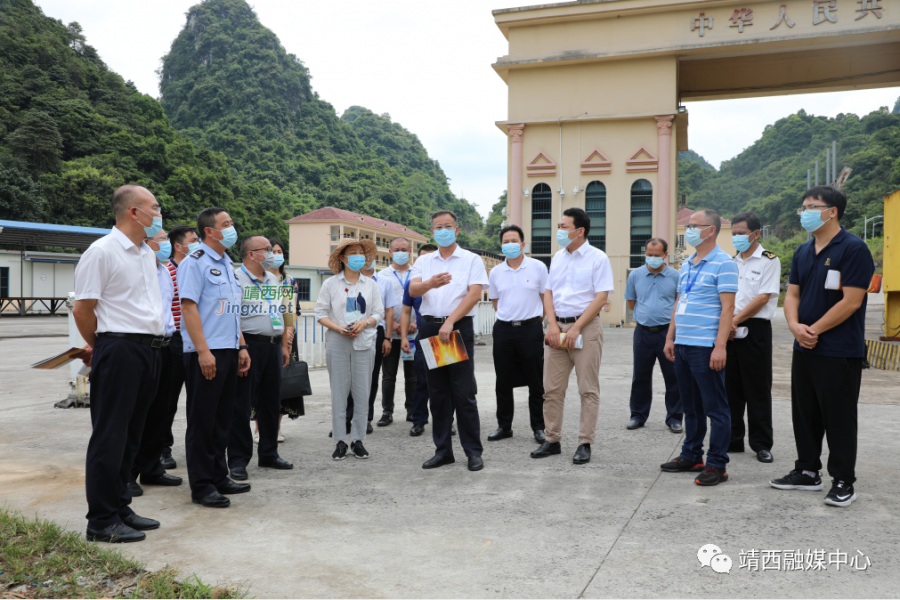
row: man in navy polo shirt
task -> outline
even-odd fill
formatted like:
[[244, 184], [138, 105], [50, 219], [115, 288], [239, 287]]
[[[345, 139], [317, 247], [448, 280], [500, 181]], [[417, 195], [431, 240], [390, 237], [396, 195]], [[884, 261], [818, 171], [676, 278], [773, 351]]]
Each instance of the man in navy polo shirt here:
[[784, 307], [785, 316], [795, 339], [792, 363], [792, 418], [798, 457], [793, 472], [769, 483], [777, 489], [822, 490], [823, 484], [819, 474], [823, 435], [827, 435], [829, 450], [828, 471], [833, 479], [833, 486], [825, 498], [826, 505], [847, 506], [857, 498], [854, 489], [857, 446], [857, 407], [865, 349], [864, 336], [866, 296], [874, 271], [874, 262], [866, 243], [840, 225], [847, 203], [846, 195], [831, 186], [816, 186], [806, 191], [800, 211], [801, 225], [814, 235], [814, 239], [800, 246], [794, 253]]
[[[721, 228], [721, 218], [715, 210], [701, 209], [692, 214], [686, 230], [685, 241], [697, 251], [682, 264], [676, 301], [664, 350], [666, 357], [674, 362], [684, 413], [685, 438], [680, 456], [659, 466], [665, 472], [703, 471], [694, 481], [699, 485], [711, 486], [728, 480], [726, 465], [729, 461], [727, 452], [731, 434], [730, 411], [726, 395], [724, 370], [727, 358], [726, 344], [731, 331], [735, 296], [738, 290], [738, 268], [734, 261], [716, 244], [717, 236]], [[703, 443], [707, 430], [707, 416], [710, 421], [710, 435], [706, 465], [703, 461]]]

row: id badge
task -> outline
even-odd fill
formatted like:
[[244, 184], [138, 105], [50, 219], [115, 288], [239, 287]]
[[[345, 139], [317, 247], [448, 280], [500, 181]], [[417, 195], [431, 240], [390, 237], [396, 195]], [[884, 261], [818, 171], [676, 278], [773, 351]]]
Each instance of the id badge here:
[[270, 313], [271, 323], [276, 329], [283, 326], [283, 320], [280, 312], [276, 310]]
[[686, 296], [682, 296], [679, 300], [676, 312], [676, 314], [681, 315], [687, 314], [686, 313], [688, 303]]

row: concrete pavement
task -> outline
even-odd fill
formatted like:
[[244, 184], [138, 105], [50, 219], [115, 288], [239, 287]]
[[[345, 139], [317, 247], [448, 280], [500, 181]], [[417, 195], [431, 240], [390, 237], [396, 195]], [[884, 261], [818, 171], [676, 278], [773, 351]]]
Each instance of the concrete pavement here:
[[[753, 454], [732, 455], [728, 482], [712, 489], [695, 486], [692, 475], [661, 474], [657, 466], [679, 453], [681, 439], [663, 427], [662, 380], [656, 371], [653, 409], [646, 428], [628, 432], [632, 329], [606, 329], [601, 375], [603, 389], [597, 439], [590, 464], [576, 467], [571, 461], [577, 442], [578, 403], [574, 375], [567, 398], [562, 456], [533, 461], [528, 454], [536, 446], [528, 429], [525, 390], [518, 390], [514, 438], [485, 444], [483, 472], [469, 473], [457, 441], [457, 464], [432, 471], [421, 470], [421, 463], [433, 454], [430, 425], [423, 437], [411, 438], [403, 418], [367, 438], [370, 460], [331, 461], [329, 390], [325, 370], [311, 372], [314, 395], [307, 399], [307, 416], [285, 423], [281, 455], [295, 463], [294, 471], [280, 472], [249, 467], [251, 493], [234, 497], [230, 509], [213, 511], [190, 503], [189, 488], [149, 488], [132, 504], [139, 514], [161, 520], [162, 528], [149, 534], [146, 542], [121, 547], [155, 569], [168, 562], [209, 582], [248, 582], [253, 597], [896, 597], [900, 584], [900, 469], [897, 465], [900, 447], [900, 373], [864, 371], [860, 404], [859, 499], [847, 509], [825, 506], [824, 492], [783, 492], [768, 487], [767, 480], [791, 471], [794, 455], [789, 396], [790, 333], [776, 322], [774, 465], [762, 465]], [[0, 501], [11, 508], [60, 522], [77, 531], [85, 529], [84, 457], [91, 426], [87, 409], [53, 409], [53, 403], [67, 395], [67, 369], [36, 371], [26, 366], [65, 348], [65, 339], [8, 337], [25, 333], [66, 334], [65, 318], [0, 319]], [[755, 551], [791, 550], [862, 553], [871, 561], [865, 572], [827, 564], [827, 570], [752, 570], [740, 567], [740, 554]], [[483, 440], [496, 426], [490, 340], [475, 350]], [[714, 542], [734, 563], [729, 575], [699, 566], [697, 549]], [[176, 422], [175, 475], [186, 477], [183, 441], [185, 422], [182, 407]]]

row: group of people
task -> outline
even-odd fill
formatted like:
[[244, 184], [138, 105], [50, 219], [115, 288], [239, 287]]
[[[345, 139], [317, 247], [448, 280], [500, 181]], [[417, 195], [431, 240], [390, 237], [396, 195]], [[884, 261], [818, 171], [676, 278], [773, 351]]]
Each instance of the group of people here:
[[[180, 486], [182, 479], [172, 475], [172, 425], [182, 384], [187, 390], [185, 449], [192, 501], [207, 507], [228, 507], [231, 495], [249, 492], [247, 468], [256, 442], [259, 467], [286, 470], [294, 466], [278, 454], [281, 417], [302, 414], [302, 401], [281, 400], [281, 369], [289, 363], [294, 343], [293, 283], [284, 271], [284, 249], [278, 240], [250, 234], [240, 245], [241, 265], [235, 266], [226, 251], [239, 240], [232, 219], [223, 208], [207, 208], [198, 215], [196, 227], [180, 225], [165, 234], [160, 204], [146, 188], [126, 184], [112, 195], [115, 228], [85, 251], [75, 272], [76, 300], [72, 315], [86, 344], [83, 360], [90, 365], [92, 433], [86, 457], [87, 539], [112, 542], [139, 541], [160, 522], [136, 515], [129, 505], [144, 485]], [[434, 244], [421, 247], [412, 266], [410, 240], [392, 240], [391, 266], [375, 274], [376, 246], [371, 240], [344, 239], [328, 260], [334, 276], [324, 282], [315, 305], [315, 318], [326, 330], [326, 360], [331, 388], [333, 460], [370, 457], [363, 443], [372, 429], [379, 374], [382, 378], [382, 428], [393, 423], [395, 382], [401, 362], [404, 369], [405, 407], [412, 437], [422, 435], [430, 413], [435, 453], [422, 465], [426, 470], [455, 463], [452, 438], [457, 432], [471, 472], [484, 468], [474, 372], [475, 351], [473, 317], [485, 287], [496, 311], [493, 339], [498, 428], [486, 438], [493, 443], [513, 436], [514, 387], [528, 386], [529, 424], [538, 447], [530, 454], [536, 459], [560, 455], [565, 395], [574, 368], [581, 405], [575, 464], [589, 463], [598, 420], [603, 330], [599, 315], [614, 287], [609, 257], [589, 243], [590, 219], [581, 208], [569, 208], [559, 218], [556, 240], [561, 248], [548, 266], [525, 255], [525, 233], [515, 224], [502, 229], [499, 240], [506, 260], [488, 274], [479, 256], [458, 246], [458, 218], [446, 209], [431, 215]], [[697, 251], [682, 264], [680, 275], [668, 266], [668, 242], [656, 237], [646, 243], [646, 265], [629, 274], [625, 297], [636, 318], [630, 430], [643, 427], [650, 413], [653, 364], [659, 362], [666, 385], [666, 425], [686, 438], [679, 456], [660, 467], [666, 472], [700, 472], [694, 482], [712, 486], [727, 480], [728, 453], [744, 451], [743, 412], [747, 411], [750, 446], [761, 462], [772, 462], [772, 320], [780, 288], [780, 261], [760, 245], [760, 221], [752, 212], [736, 215], [731, 225], [737, 256], [729, 257], [716, 243], [722, 220], [714, 210], [699, 210], [690, 218], [685, 239]], [[864, 353], [865, 294], [875, 266], [865, 244], [840, 226], [847, 198], [833, 187], [817, 186], [804, 193], [800, 222], [815, 238], [795, 251], [783, 312], [796, 339], [792, 364], [792, 412], [798, 458], [791, 473], [770, 483], [778, 489], [821, 490], [821, 439], [827, 434], [830, 451], [828, 470], [835, 482], [825, 502], [844, 507], [855, 499], [856, 411]], [[421, 348], [433, 336], [444, 342], [459, 333], [469, 359], [429, 370]], [[708, 418], [710, 422], [709, 450], [703, 458]]]

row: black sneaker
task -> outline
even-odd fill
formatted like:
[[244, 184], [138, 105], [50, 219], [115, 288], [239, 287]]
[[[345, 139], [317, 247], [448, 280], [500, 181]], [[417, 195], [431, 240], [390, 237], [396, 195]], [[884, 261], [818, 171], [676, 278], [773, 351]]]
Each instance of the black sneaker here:
[[728, 480], [728, 474], [724, 468], [718, 468], [710, 466], [706, 466], [700, 475], [695, 479], [695, 483], [702, 486], [713, 486]]
[[346, 458], [348, 448], [347, 444], [343, 441], [339, 441], [336, 446], [336, 448], [332, 456], [333, 460], [342, 460]]
[[365, 459], [369, 458], [369, 454], [363, 445], [361, 441], [353, 441], [350, 446], [351, 449], [354, 455], [357, 459]]
[[825, 498], [824, 502], [829, 505], [842, 507], [850, 505], [857, 497], [854, 490], [853, 485], [834, 478], [832, 488]]
[[704, 466], [703, 462], [697, 463], [692, 461], [688, 461], [679, 456], [672, 461], [660, 465], [660, 469], [666, 472], [701, 472]]
[[823, 483], [817, 471], [815, 478], [805, 474], [800, 470], [795, 469], [785, 476], [781, 478], [771, 480], [770, 485], [775, 488], [785, 490], [799, 490], [818, 491], [823, 489]]

